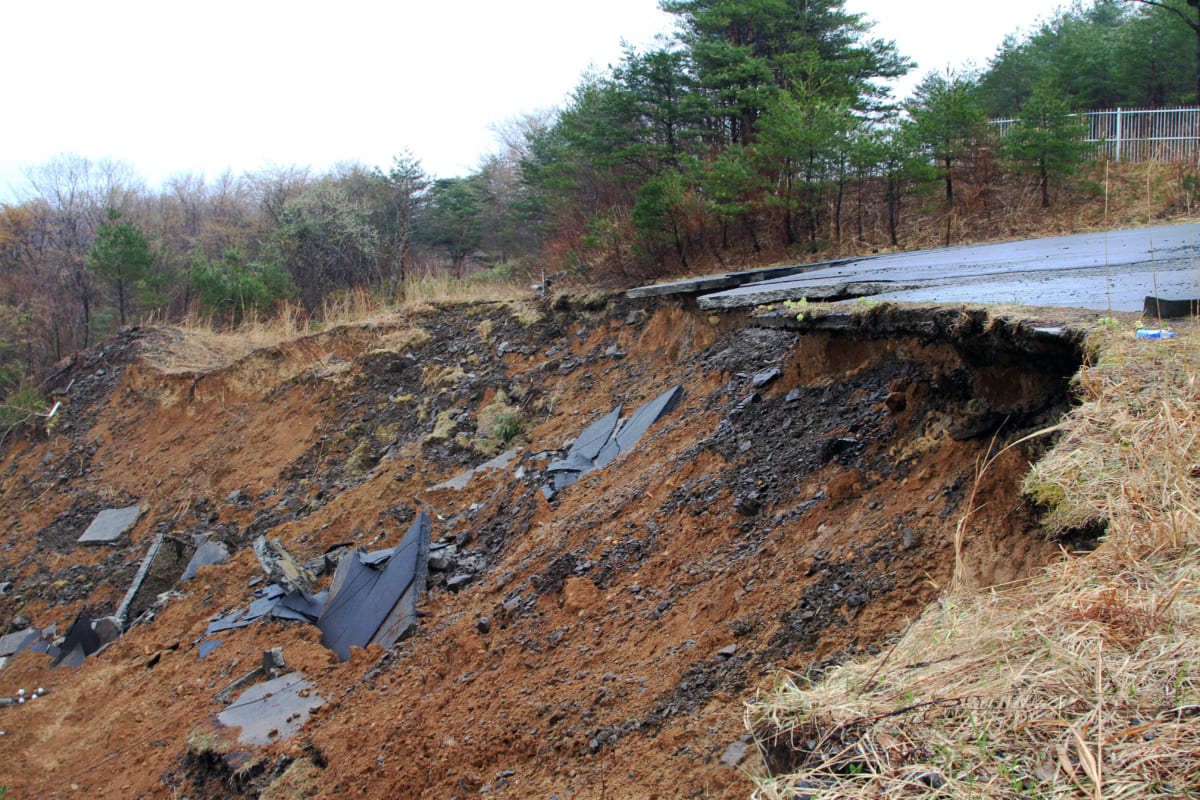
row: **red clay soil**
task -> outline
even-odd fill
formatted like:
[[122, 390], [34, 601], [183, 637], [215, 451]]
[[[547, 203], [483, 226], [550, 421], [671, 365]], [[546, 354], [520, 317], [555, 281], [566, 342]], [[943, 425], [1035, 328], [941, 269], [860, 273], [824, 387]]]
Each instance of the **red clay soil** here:
[[[503, 306], [458, 307], [322, 335], [205, 373], [163, 369], [175, 331], [134, 330], [64, 366], [53, 386], [73, 384], [63, 420], [46, 437], [10, 440], [0, 462], [3, 503], [0, 620], [67, 630], [78, 612], [113, 614], [154, 534], [212, 534], [236, 549], [230, 563], [206, 567], [80, 668], [51, 668], [45, 655], [22, 653], [0, 671], [0, 697], [43, 687], [47, 695], [0, 711], [0, 781], [12, 798], [424, 797], [732, 798], [749, 796], [760, 763], [752, 744], [735, 768], [720, 762], [731, 745], [747, 740], [743, 708], [784, 669], [804, 673], [885, 646], [951, 578], [955, 526], [973, 502], [965, 539], [967, 578], [976, 587], [1020, 579], [1056, 553], [1016, 485], [1035, 454], [1027, 444], [1006, 451], [975, 481], [982, 458], [1062, 413], [1070, 366], [1016, 349], [994, 350], [995, 330], [976, 324], [976, 335], [901, 334], [864, 324], [847, 333], [762, 328], [741, 317], [700, 314], [679, 305], [557, 301], [523, 323]], [[374, 645], [340, 664], [312, 625], [266, 620], [217, 636], [225, 643], [201, 661], [196, 648], [211, 617], [247, 606], [261, 570], [248, 544], [263, 532], [305, 561], [344, 541], [375, 549], [394, 545], [420, 509], [434, 514], [434, 541], [454, 540], [458, 563], [431, 578], [418, 630], [387, 652]], [[326, 702], [292, 737], [263, 747], [237, 745], [237, 732], [217, 725], [217, 692], [277, 647]], [[547, 501], [541, 490], [546, 464], [589, 423], [622, 402], [626, 413], [678, 383], [684, 400], [629, 451]], [[522, 416], [524, 460], [474, 478], [463, 491], [428, 488], [488, 458], [479, 414], [502, 390]], [[113, 547], [87, 548], [74, 543], [98, 510], [135, 503], [146, 508], [136, 527]], [[428, 439], [440, 415], [456, 418], [458, 438]], [[779, 378], [756, 390], [753, 377], [774, 367]]]

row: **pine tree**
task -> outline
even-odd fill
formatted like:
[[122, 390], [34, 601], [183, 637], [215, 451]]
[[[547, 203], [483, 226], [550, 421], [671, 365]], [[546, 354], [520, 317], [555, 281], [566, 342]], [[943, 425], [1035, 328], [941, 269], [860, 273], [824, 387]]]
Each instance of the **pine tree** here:
[[420, 161], [409, 150], [393, 158], [393, 165], [386, 175], [379, 173], [382, 192], [379, 199], [381, 239], [386, 251], [386, 258], [392, 266], [390, 275], [391, 293], [403, 300], [407, 275], [410, 247], [414, 237], [416, 221], [424, 206], [430, 181]]
[[432, 187], [426, 212], [422, 232], [431, 246], [444, 252], [452, 260], [454, 275], [460, 279], [464, 277], [467, 258], [479, 245], [481, 238], [481, 217], [480, 188], [476, 177], [439, 179]]
[[859, 109], [876, 108], [888, 95], [874, 79], [895, 77], [905, 74], [912, 65], [898, 54], [894, 43], [865, 37], [870, 27], [861, 14], [846, 12], [843, 0], [662, 0], [661, 8], [680, 17], [681, 41], [688, 50], [693, 77], [706, 94], [710, 116], [717, 120], [730, 143], [753, 144], [758, 119], [780, 100], [781, 95], [805, 86], [804, 94]]
[[1050, 206], [1049, 187], [1052, 182], [1060, 183], [1072, 175], [1089, 150], [1083, 140], [1087, 127], [1083, 120], [1070, 114], [1068, 102], [1046, 82], [1037, 87], [1022, 109], [1018, 118], [1004, 140], [1004, 153], [1022, 169], [1033, 172], [1038, 176], [1042, 208]]
[[88, 254], [88, 267], [104, 280], [110, 282], [117, 292], [120, 325], [125, 325], [127, 320], [126, 306], [130, 296], [147, 277], [155, 258], [147, 239], [139, 227], [129, 221], [118, 221], [122, 215], [115, 209], [108, 209], [108, 221], [98, 229], [96, 239]]
[[945, 189], [946, 219], [945, 245], [950, 244], [954, 199], [954, 168], [983, 143], [987, 136], [986, 118], [977, 96], [977, 80], [973, 74], [948, 71], [928, 73], [915, 90], [907, 108], [919, 139], [939, 166]]

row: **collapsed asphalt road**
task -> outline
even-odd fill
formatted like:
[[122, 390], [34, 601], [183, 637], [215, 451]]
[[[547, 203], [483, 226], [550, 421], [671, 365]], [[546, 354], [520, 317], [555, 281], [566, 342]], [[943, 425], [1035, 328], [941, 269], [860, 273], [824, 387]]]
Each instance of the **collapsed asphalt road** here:
[[1000, 303], [1113, 311], [1141, 311], [1146, 295], [1180, 300], [1197, 296], [1200, 283], [1197, 249], [1200, 245], [1200, 224], [1187, 224], [896, 253], [789, 268], [794, 274], [748, 283], [731, 274], [718, 292], [710, 278], [676, 282], [673, 293], [700, 294], [699, 307], [706, 309], [738, 308], [790, 300], [830, 301], [864, 297], [887, 301]]

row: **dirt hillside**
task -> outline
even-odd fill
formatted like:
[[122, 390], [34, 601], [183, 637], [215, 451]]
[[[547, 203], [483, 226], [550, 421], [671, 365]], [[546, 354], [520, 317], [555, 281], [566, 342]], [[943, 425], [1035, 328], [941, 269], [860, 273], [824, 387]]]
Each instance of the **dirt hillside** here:
[[[49, 656], [25, 651], [0, 670], [0, 698], [45, 688], [44, 697], [0, 709], [0, 781], [12, 798], [553, 797], [606, 798], [747, 797], [761, 762], [743, 724], [744, 706], [781, 670], [815, 672], [849, 655], [885, 647], [952, 576], [956, 527], [965, 513], [966, 577], [979, 587], [1020, 579], [1058, 553], [1017, 488], [1040, 440], [1008, 449], [976, 480], [984, 456], [1055, 421], [1068, 405], [1068, 383], [1081, 357], [1077, 341], [1055, 322], [994, 319], [978, 311], [875, 308], [806, 323], [784, 316], [709, 315], [680, 302], [561, 298], [528, 307], [500, 304], [450, 307], [332, 330], [208, 368], [188, 359], [202, 345], [171, 329], [135, 328], [61, 366], [51, 385], [65, 405], [48, 435], [10, 439], [1, 453], [0, 633], [53, 626], [61, 637], [82, 611], [94, 619], [115, 613], [155, 535], [221, 540], [233, 556], [160, 595], [118, 639], [74, 668], [51, 668]], [[388, 651], [372, 645], [341, 664], [311, 624], [268, 619], [214, 636], [222, 645], [198, 658], [209, 620], [247, 606], [264, 575], [250, 544], [263, 533], [306, 562], [345, 542], [372, 550], [394, 546], [422, 510], [431, 515], [435, 553], [416, 631]], [[277, 648], [325, 702], [297, 732], [261, 746], [238, 744], [238, 731], [220, 726], [218, 692]], [[625, 415], [677, 385], [683, 399], [626, 452], [547, 499], [547, 469], [587, 426], [623, 403]], [[112, 545], [85, 547], [75, 542], [100, 510], [141, 504], [137, 525]], [[476, 474], [463, 489], [433, 487], [515, 445], [519, 452], [507, 466]]]

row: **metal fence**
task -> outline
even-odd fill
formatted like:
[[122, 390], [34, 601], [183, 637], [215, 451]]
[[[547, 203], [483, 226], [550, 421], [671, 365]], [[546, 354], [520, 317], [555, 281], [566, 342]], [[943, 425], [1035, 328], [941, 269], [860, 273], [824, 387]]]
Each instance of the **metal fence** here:
[[[1084, 113], [1088, 123], [1088, 133], [1084, 140], [1097, 144], [1096, 157], [1120, 161], [1175, 161], [1200, 159], [1200, 107], [1168, 109], [1124, 109]], [[1011, 119], [992, 121], [1000, 136], [1005, 135], [1015, 122]]]

